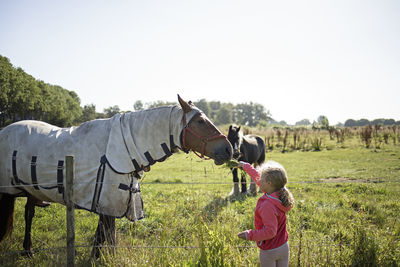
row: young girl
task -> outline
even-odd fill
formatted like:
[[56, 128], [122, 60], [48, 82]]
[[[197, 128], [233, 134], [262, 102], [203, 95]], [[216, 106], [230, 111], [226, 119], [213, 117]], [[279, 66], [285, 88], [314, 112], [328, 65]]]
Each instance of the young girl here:
[[278, 163], [273, 161], [269, 161], [259, 167], [258, 170], [254, 169], [251, 164], [240, 161], [237, 167], [243, 168], [246, 171], [265, 194], [259, 198], [256, 207], [254, 220], [255, 230], [247, 230], [238, 234], [239, 238], [256, 241], [257, 245], [260, 249], [259, 253], [261, 266], [288, 266], [289, 256], [288, 233], [286, 227], [286, 213], [293, 207], [294, 199], [291, 193], [285, 186], [287, 182], [287, 177], [286, 172], [282, 166]]

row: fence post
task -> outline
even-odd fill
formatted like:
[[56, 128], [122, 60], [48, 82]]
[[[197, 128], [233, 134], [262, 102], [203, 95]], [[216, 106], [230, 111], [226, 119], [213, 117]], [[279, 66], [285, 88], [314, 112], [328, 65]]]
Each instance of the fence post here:
[[65, 160], [66, 164], [66, 181], [65, 198], [66, 202], [67, 228], [67, 266], [75, 266], [75, 213], [73, 201], [73, 182], [75, 173], [74, 166], [74, 156], [66, 156]]

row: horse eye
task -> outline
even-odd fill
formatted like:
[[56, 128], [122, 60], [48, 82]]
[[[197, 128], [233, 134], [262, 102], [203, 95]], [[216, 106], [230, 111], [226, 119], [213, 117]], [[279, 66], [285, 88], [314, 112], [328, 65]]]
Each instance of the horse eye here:
[[201, 119], [197, 121], [199, 124], [204, 124], [205, 122], [205, 120]]

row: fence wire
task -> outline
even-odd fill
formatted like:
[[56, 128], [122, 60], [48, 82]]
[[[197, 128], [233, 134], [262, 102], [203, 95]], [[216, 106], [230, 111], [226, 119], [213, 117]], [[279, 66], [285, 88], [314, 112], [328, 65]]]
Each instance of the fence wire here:
[[[142, 185], [227, 185], [242, 184], [242, 182], [144, 182], [138, 184]], [[338, 183], [340, 184], [345, 183], [360, 183], [359, 181], [350, 179], [343, 181], [323, 181], [322, 178], [320, 180], [304, 181], [290, 181], [287, 183], [288, 185], [293, 184], [310, 184], [331, 183], [333, 184]], [[35, 187], [39, 186], [46, 187], [44, 186], [50, 187], [60, 185], [56, 183], [39, 183], [35, 184], [14, 185], [0, 186], [0, 188], [15, 188], [20, 189], [26, 187]], [[94, 182], [78, 182], [73, 185], [95, 184], [94, 185], [98, 184], [109, 185], [118, 185], [121, 183], [105, 182], [100, 183]], [[388, 180], [376, 180], [378, 181], [372, 180], [366, 180], [365, 183], [385, 183], [387, 182], [392, 183], [396, 183], [400, 182], [400, 180], [386, 181]]]

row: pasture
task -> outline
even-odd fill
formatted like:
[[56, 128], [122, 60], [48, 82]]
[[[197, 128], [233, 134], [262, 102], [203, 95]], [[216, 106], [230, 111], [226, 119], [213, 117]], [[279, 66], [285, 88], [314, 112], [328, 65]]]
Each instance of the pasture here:
[[[283, 137], [279, 140], [276, 132], [266, 131], [253, 129], [252, 131], [264, 136], [270, 148], [265, 157], [280, 162], [287, 170], [289, 181], [288, 187], [296, 199], [295, 207], [288, 214], [288, 228], [291, 251], [290, 266], [375, 266], [397, 266], [400, 261], [400, 156], [400, 149], [398, 131], [386, 142], [382, 137], [378, 143], [373, 140], [367, 148], [359, 132], [347, 133], [343, 140], [331, 138], [327, 131], [307, 132], [295, 144], [294, 132], [288, 133], [285, 145]], [[133, 223], [121, 218], [116, 221], [118, 246], [114, 255], [103, 249], [104, 255], [98, 260], [92, 263], [90, 256], [94, 232], [97, 226], [97, 215], [76, 209], [76, 262], [78, 266], [89, 266], [93, 264], [104, 266], [258, 266], [258, 250], [252, 242], [242, 240], [236, 237], [237, 232], [253, 227], [253, 213], [259, 195], [232, 198], [228, 196], [232, 188], [232, 175], [227, 167], [213, 165], [212, 161], [201, 160], [191, 153], [186, 154], [179, 152], [163, 162], [155, 164], [141, 180], [141, 187], [146, 219]], [[24, 232], [24, 211], [25, 199], [18, 199], [14, 219], [14, 231], [11, 239], [7, 239], [0, 244], [0, 266], [48, 266], [63, 265], [66, 261], [66, 226], [65, 207], [54, 203], [45, 209], [37, 208], [32, 228], [32, 239], [35, 255], [33, 259], [20, 256]]]

